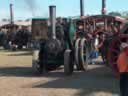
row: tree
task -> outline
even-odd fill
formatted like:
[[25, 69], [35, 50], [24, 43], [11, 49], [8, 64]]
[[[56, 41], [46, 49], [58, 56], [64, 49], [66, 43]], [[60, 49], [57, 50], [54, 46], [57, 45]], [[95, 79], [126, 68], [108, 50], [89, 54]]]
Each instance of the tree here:
[[22, 20], [18, 20], [18, 22], [22, 22]]
[[8, 19], [5, 19], [5, 18], [1, 20], [4, 22], [8, 21]]
[[29, 19], [24, 20], [27, 22], [31, 20]]
[[109, 13], [108, 14], [108, 15], [115, 16], [122, 16], [121, 13], [117, 12], [111, 12]]

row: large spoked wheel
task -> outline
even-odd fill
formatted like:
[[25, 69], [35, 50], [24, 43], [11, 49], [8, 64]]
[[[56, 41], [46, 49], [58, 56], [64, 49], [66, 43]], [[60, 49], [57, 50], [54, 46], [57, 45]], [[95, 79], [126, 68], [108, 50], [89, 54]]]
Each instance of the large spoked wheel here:
[[87, 45], [87, 41], [85, 38], [81, 39], [79, 51], [78, 49], [79, 54], [78, 52], [79, 56], [78, 54], [79, 60], [79, 65], [80, 65], [82, 70], [87, 70], [88, 64], [89, 55], [89, 51]]
[[80, 43], [81, 39], [79, 37], [75, 42], [75, 62], [77, 70], [81, 70], [79, 63], [79, 55]]
[[73, 56], [72, 51], [68, 49], [68, 50], [65, 51], [64, 56], [64, 73], [67, 75], [71, 75], [73, 73], [74, 67]]
[[127, 42], [128, 40], [128, 35], [126, 34], [122, 34], [118, 36], [113, 39], [110, 44], [108, 54], [108, 61], [110, 65], [111, 66], [113, 71], [114, 71], [117, 75], [119, 71], [117, 65], [117, 61], [119, 54], [121, 50], [120, 49], [121, 43]]

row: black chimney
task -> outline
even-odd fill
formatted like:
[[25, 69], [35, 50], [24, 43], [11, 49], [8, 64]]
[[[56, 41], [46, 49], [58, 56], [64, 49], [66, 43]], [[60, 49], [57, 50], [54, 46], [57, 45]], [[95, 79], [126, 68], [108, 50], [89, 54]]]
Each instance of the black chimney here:
[[13, 13], [13, 7], [12, 9], [13, 5], [14, 4], [10, 4], [10, 23], [13, 24], [14, 24], [14, 20]]
[[84, 16], [84, 0], [80, 0], [80, 15], [83, 16]]
[[50, 21], [52, 32], [52, 38], [55, 39], [56, 37], [56, 6], [49, 6], [50, 17]]
[[106, 13], [106, 0], [102, 0], [102, 15], [105, 15]]

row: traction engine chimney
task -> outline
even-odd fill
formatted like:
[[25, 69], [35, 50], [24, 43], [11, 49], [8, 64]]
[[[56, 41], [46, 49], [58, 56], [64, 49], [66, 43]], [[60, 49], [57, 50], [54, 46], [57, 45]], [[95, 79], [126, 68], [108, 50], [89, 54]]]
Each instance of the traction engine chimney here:
[[80, 0], [80, 16], [84, 16], [84, 0]]
[[52, 31], [51, 29], [52, 33], [52, 38], [55, 39], [56, 37], [56, 6], [49, 6], [50, 18], [51, 27]]
[[101, 11], [102, 15], [106, 15], [106, 0], [102, 0], [102, 13]]

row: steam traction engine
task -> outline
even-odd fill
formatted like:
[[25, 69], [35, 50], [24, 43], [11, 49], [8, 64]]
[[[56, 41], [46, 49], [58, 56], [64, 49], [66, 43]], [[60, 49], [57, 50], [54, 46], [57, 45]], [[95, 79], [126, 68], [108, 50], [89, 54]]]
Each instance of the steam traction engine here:
[[[81, 18], [77, 20], [75, 20], [76, 29], [75, 36], [74, 45], [74, 49], [73, 54], [74, 52], [75, 63], [78, 70], [86, 70], [90, 59], [91, 52], [94, 50], [99, 50], [100, 53], [105, 64], [109, 65], [113, 71], [117, 73], [118, 71], [117, 65], [116, 62], [119, 54], [121, 50], [120, 51], [120, 47], [121, 43], [126, 42], [127, 44], [128, 37], [127, 33], [128, 31], [128, 27], [126, 23], [126, 20], [123, 18], [115, 16], [111, 16], [105, 15], [106, 11], [106, 6], [105, 1], [107, 0], [102, 0], [102, 15], [88, 16], [87, 17], [83, 16], [83, 0], [79, 0], [81, 1]], [[67, 70], [64, 71], [66, 72], [70, 72], [70, 67], [71, 69], [70, 63], [65, 63], [65, 66], [67, 66]], [[71, 60], [70, 58], [69, 62]]]
[[50, 6], [50, 21], [47, 19], [43, 19], [37, 20], [39, 19], [33, 19], [32, 32], [33, 36], [31, 37], [35, 38], [33, 40], [34, 44], [33, 59], [33, 68], [37, 70], [37, 71], [41, 73], [45, 71], [49, 71], [54, 70], [60, 66], [64, 63], [64, 55], [66, 48], [68, 45], [68, 40], [65, 40], [66, 37], [64, 33], [64, 28], [61, 23], [61, 19], [56, 22], [56, 7], [54, 6]]
[[[128, 27], [126, 23], [125, 19], [124, 19], [120, 17], [104, 15], [98, 15], [94, 16], [84, 17], [83, 18], [76, 20], [76, 35], [74, 49], [76, 50], [74, 51], [75, 55], [74, 55], [76, 63], [77, 69], [82, 70], [86, 70], [89, 62], [89, 57], [91, 53], [94, 49], [98, 49], [101, 54], [102, 58], [104, 62], [105, 63], [109, 65], [115, 72], [118, 72], [116, 61], [118, 56], [120, 52], [120, 47], [121, 43], [126, 42], [127, 42], [128, 38], [127, 32], [128, 28]], [[98, 40], [98, 41], [95, 45], [95, 41]]]

